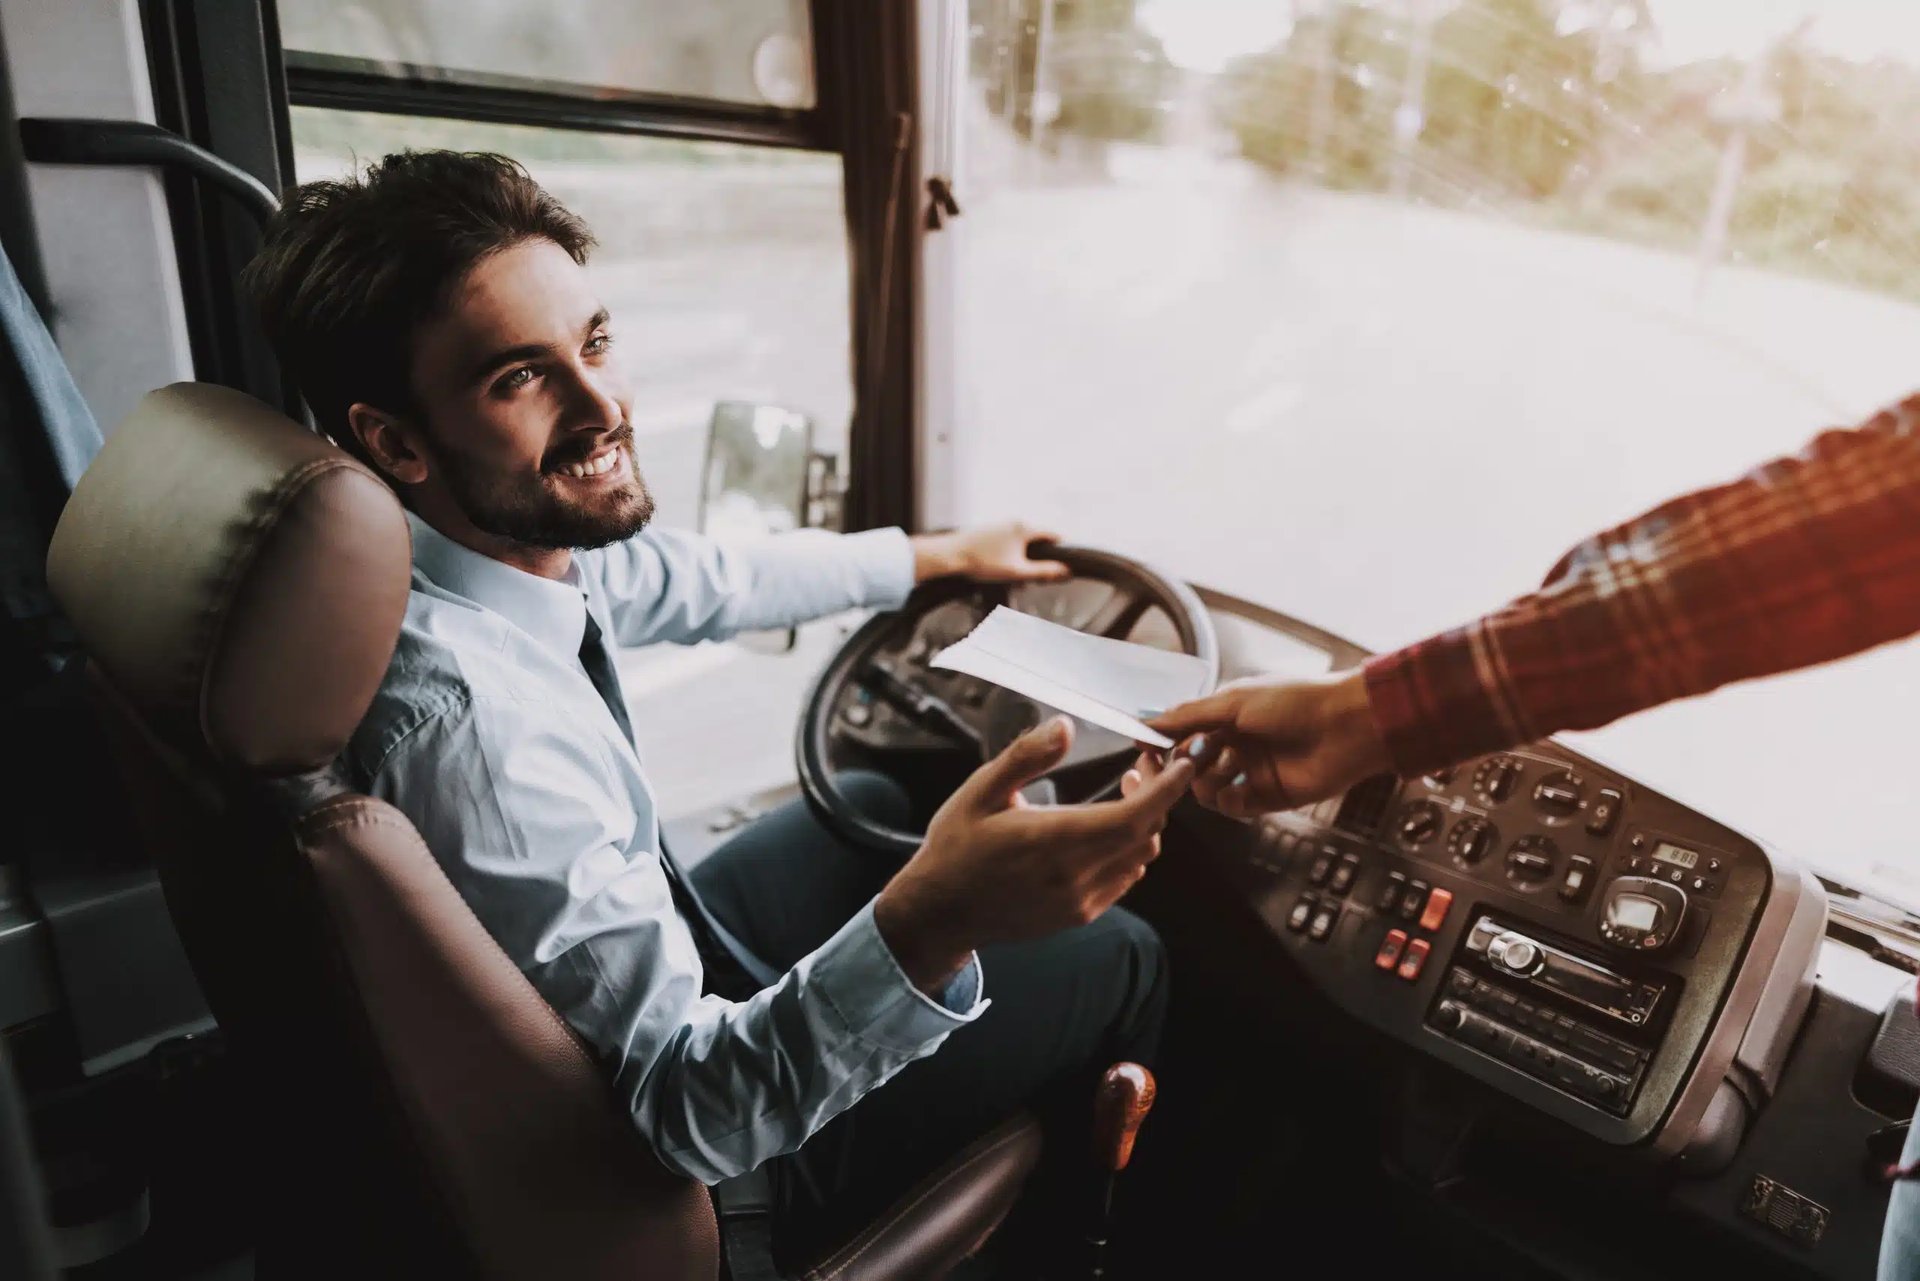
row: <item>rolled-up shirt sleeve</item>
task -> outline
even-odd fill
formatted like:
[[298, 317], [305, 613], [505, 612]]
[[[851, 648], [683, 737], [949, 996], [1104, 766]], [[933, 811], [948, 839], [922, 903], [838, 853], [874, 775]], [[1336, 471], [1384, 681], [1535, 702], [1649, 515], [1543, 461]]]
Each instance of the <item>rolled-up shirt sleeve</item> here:
[[941, 1042], [985, 1008], [977, 959], [935, 1001], [909, 981], [876, 928], [871, 903], [774, 984], [743, 1003], [702, 994], [702, 971], [691, 934], [675, 909], [650, 825], [638, 821], [601, 743], [580, 736], [563, 715], [532, 701], [475, 698], [431, 717], [400, 739], [373, 772], [371, 790], [405, 811], [481, 922], [549, 1002], [600, 1055], [637, 1126], [667, 1166], [711, 1184], [796, 1148], [824, 1123]]
[[852, 608], [892, 608], [902, 603], [914, 585], [913, 553], [907, 536], [896, 527], [843, 535], [810, 529], [738, 542], [719, 541], [687, 531], [651, 528], [628, 540], [578, 557], [583, 572], [598, 576], [618, 643], [626, 646], [724, 639], [740, 631], [786, 627]]

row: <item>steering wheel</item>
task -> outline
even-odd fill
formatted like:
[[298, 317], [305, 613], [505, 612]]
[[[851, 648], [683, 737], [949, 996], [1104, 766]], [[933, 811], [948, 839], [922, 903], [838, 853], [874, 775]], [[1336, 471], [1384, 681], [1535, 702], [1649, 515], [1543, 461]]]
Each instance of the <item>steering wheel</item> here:
[[[887, 761], [940, 759], [968, 773], [1046, 716], [1042, 706], [1023, 695], [958, 672], [930, 667], [930, 660], [1003, 604], [1093, 634], [1185, 653], [1201, 659], [1207, 667], [1202, 693], [1211, 691], [1218, 678], [1219, 646], [1211, 617], [1190, 586], [1137, 561], [1095, 549], [1041, 546], [1032, 555], [1065, 563], [1072, 575], [1058, 582], [987, 586], [960, 580], [936, 580], [918, 587], [899, 610], [873, 616], [847, 640], [815, 681], [800, 721], [796, 745], [798, 778], [811, 808], [831, 830], [853, 843], [906, 858], [921, 846], [925, 833], [893, 826], [856, 806], [836, 781], [835, 764], [869, 763], [888, 773]], [[1065, 762], [1024, 792], [1038, 802], [1095, 800], [1115, 793], [1137, 750], [1125, 736], [1083, 725]]]

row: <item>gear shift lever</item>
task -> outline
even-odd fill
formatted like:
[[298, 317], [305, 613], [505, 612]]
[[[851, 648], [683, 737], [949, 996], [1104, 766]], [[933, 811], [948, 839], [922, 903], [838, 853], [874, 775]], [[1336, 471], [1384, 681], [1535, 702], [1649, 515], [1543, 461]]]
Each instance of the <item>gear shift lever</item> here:
[[1089, 1275], [1094, 1278], [1104, 1277], [1104, 1255], [1111, 1218], [1113, 1195], [1119, 1172], [1128, 1165], [1137, 1134], [1155, 1101], [1157, 1086], [1150, 1070], [1133, 1062], [1120, 1062], [1107, 1069], [1096, 1094], [1094, 1125], [1095, 1157], [1105, 1177], [1097, 1217], [1088, 1236]]

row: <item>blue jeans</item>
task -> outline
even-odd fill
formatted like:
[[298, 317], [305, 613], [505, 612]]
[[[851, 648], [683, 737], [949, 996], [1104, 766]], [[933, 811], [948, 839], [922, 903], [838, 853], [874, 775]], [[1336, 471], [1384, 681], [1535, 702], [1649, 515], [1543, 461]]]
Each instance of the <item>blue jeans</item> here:
[[[1894, 1184], [1884, 1225], [1878, 1272], [1879, 1281], [1920, 1281], [1920, 1179], [1907, 1179]], [[1916, 1117], [1915, 1124], [1910, 1128], [1901, 1159], [1903, 1165], [1912, 1165], [1920, 1161], [1920, 1117]]]

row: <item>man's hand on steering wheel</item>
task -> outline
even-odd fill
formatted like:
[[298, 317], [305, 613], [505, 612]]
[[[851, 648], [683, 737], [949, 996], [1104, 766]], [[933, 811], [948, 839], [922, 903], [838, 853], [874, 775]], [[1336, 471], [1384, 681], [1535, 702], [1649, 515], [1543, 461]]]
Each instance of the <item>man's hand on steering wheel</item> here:
[[1036, 542], [1056, 543], [1059, 535], [1018, 522], [1013, 522], [971, 529], [913, 536], [912, 540], [916, 583], [947, 576], [961, 576], [983, 583], [1012, 583], [1034, 581], [1055, 581], [1069, 577], [1070, 569], [1059, 561], [1030, 558], [1029, 549]]
[[925, 992], [938, 992], [981, 945], [1039, 937], [1093, 921], [1139, 881], [1160, 851], [1159, 835], [1168, 813], [1194, 778], [1195, 762], [1181, 757], [1164, 766], [1145, 760], [1123, 780], [1121, 800], [1064, 807], [1028, 805], [1019, 790], [1063, 761], [1073, 741], [1072, 722], [1059, 716], [1022, 736], [968, 778], [935, 814], [921, 848], [882, 890], [873, 908], [880, 933], [911, 980]]

